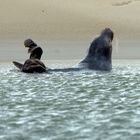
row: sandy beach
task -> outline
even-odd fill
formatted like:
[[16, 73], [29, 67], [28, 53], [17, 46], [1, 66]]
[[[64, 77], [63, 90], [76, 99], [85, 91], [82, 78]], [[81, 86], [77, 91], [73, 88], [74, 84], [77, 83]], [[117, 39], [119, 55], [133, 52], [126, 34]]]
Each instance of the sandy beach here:
[[140, 10], [140, 0], [108, 0], [104, 1], [100, 0], [62, 0], [26, 0], [22, 1], [16, 0], [0, 0], [1, 4], [0, 9], [0, 61], [25, 60], [28, 56], [27, 51], [23, 45], [23, 41], [27, 38], [31, 38], [37, 42], [43, 48], [44, 52], [42, 60], [61, 60], [74, 59], [79, 60], [83, 58], [86, 54], [88, 47], [90, 43], [100, 32], [100, 31], [106, 27], [110, 27], [114, 32], [115, 34], [113, 54], [113, 58], [116, 59], [120, 58], [125, 59], [136, 59], [140, 58], [139, 52], [140, 50], [140, 20], [139, 16]]

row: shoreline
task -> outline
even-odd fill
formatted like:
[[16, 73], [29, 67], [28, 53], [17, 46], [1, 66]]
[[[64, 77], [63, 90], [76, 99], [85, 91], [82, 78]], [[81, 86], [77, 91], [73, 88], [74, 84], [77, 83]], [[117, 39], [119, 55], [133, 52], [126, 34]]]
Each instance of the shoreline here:
[[[43, 40], [33, 39], [38, 45], [42, 47], [43, 51], [42, 60], [48, 61], [49, 60], [82, 60], [87, 54], [88, 49], [92, 40], [93, 39], [84, 40], [80, 41], [64, 40]], [[20, 40], [16, 39], [18, 40], [0, 40], [0, 62], [13, 61], [19, 61], [24, 62], [27, 58], [28, 60], [29, 54], [27, 53], [27, 49], [24, 46], [23, 44], [24, 40]], [[112, 58], [115, 59], [140, 59], [140, 54], [139, 56], [140, 48], [140, 40], [118, 40], [115, 38], [113, 42], [113, 51]]]

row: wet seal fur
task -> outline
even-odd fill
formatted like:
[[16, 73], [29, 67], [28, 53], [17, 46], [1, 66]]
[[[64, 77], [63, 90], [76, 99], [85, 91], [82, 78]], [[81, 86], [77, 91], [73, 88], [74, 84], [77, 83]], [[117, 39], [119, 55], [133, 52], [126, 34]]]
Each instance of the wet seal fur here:
[[40, 60], [36, 59], [29, 59], [27, 60], [26, 60], [24, 64], [18, 63], [20, 62], [13, 61], [13, 64], [21, 71], [27, 73], [40, 73], [47, 72], [47, 68], [46, 67]]
[[101, 33], [99, 37], [95, 38], [92, 42], [89, 48], [88, 54], [87, 55], [84, 60], [83, 60], [79, 63], [79, 67], [83, 69], [86, 68], [96, 70], [110, 71], [112, 68], [112, 43], [114, 36], [114, 35], [113, 31], [109, 28], [105, 28]]

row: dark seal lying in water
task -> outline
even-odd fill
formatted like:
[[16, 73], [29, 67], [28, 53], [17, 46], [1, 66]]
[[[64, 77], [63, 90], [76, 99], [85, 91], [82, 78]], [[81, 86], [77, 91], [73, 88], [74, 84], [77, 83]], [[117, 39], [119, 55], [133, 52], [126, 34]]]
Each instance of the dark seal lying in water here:
[[13, 61], [13, 63], [19, 70], [20, 68], [20, 71], [27, 73], [32, 73], [37, 72], [38, 73], [42, 73], [47, 71], [45, 66], [40, 60], [36, 59], [29, 59], [27, 60], [26, 60], [24, 64], [18, 63], [20, 62]]
[[100, 36], [94, 39], [89, 48], [88, 54], [87, 54], [86, 58], [79, 63], [79, 67], [84, 68], [92, 69], [97, 70], [103, 70], [108, 71], [112, 69], [112, 43], [114, 35], [113, 31], [111, 29], [107, 28], [106, 28], [101, 32]]

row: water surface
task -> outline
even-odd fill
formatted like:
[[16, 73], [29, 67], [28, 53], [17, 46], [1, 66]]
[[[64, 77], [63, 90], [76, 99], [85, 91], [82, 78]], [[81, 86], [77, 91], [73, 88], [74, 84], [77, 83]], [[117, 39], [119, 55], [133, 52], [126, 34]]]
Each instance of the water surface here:
[[11, 65], [7, 64], [0, 64], [0, 140], [76, 140], [139, 140], [140, 136], [140, 63], [126, 63], [115, 63], [111, 72], [84, 71], [78, 72], [68, 72], [66, 73], [60, 72], [48, 74], [27, 74], [19, 72]]

